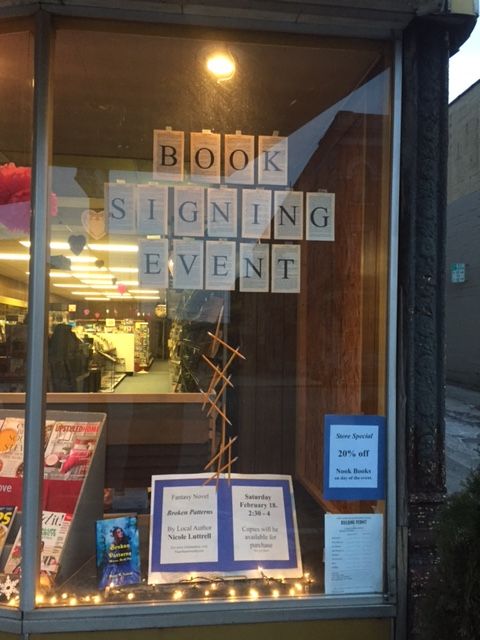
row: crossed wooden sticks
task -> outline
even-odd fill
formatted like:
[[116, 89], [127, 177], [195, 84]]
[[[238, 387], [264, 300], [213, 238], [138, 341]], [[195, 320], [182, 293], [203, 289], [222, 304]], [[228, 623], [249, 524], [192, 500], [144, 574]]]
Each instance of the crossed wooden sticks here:
[[[215, 479], [217, 488], [220, 474], [227, 472], [229, 484], [230, 481], [232, 465], [237, 461], [238, 457], [232, 458], [232, 446], [239, 436], [227, 439], [227, 426], [232, 424], [225, 412], [224, 394], [227, 386], [234, 388], [230, 375], [227, 376], [227, 371], [237, 357], [246, 360], [245, 356], [240, 352], [239, 347], [235, 348], [230, 345], [219, 337], [220, 321], [224, 311], [222, 307], [216, 328], [215, 333], [207, 332], [212, 341], [212, 346], [209, 354], [214, 354], [220, 346], [225, 348], [231, 355], [221, 369], [217, 367], [206, 355], [202, 354], [203, 359], [213, 371], [209, 386], [206, 392], [203, 392], [204, 398], [202, 409], [209, 405], [207, 416], [212, 416], [214, 427], [212, 436], [214, 444], [216, 439], [216, 417], [221, 416], [221, 437], [218, 451], [210, 460], [204, 468], [205, 471], [216, 467], [211, 477], [206, 480], [205, 485]], [[219, 407], [223, 398], [223, 408]], [[217, 391], [217, 386], [221, 383], [220, 387]], [[228, 460], [225, 462], [225, 455]]]

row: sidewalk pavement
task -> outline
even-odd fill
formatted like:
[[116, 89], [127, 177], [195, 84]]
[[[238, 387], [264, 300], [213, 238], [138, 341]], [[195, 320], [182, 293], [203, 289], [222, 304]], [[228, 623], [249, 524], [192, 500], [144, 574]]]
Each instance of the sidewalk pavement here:
[[448, 494], [457, 491], [461, 488], [461, 484], [471, 470], [480, 465], [480, 392], [474, 391], [451, 385], [447, 385], [446, 392], [446, 481]]

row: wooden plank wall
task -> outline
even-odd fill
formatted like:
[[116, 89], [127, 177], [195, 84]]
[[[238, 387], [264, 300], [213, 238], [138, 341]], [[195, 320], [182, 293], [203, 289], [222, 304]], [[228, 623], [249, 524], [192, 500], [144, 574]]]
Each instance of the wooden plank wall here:
[[[323, 421], [325, 413], [377, 413], [381, 393], [379, 367], [379, 282], [386, 274], [378, 278], [386, 257], [383, 250], [383, 264], [378, 255], [381, 206], [379, 181], [382, 174], [381, 160], [383, 124], [380, 117], [344, 112], [338, 114], [296, 186], [303, 191], [327, 190], [336, 194], [336, 242], [302, 242], [302, 281], [298, 310], [298, 372], [296, 458], [296, 475], [315, 498], [323, 504]], [[324, 505], [331, 511], [354, 511], [363, 507], [357, 503], [337, 503]], [[378, 139], [378, 144], [372, 146], [371, 139]], [[369, 146], [365, 145], [368, 130]]]
[[237, 450], [239, 457], [236, 470], [243, 473], [293, 473], [294, 465], [296, 382], [296, 347], [297, 295], [248, 293], [233, 293], [232, 298], [232, 316], [234, 323], [229, 329], [229, 339], [231, 343], [238, 344], [246, 357], [246, 361], [237, 363], [234, 378], [235, 388], [229, 395], [229, 413], [239, 436]]

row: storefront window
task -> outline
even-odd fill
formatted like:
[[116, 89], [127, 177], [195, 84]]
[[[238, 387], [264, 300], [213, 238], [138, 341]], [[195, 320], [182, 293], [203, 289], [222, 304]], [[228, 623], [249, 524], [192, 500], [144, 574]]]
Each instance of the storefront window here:
[[0, 31], [0, 100], [2, 116], [0, 120], [0, 403], [0, 606], [19, 606], [19, 565], [7, 575], [6, 562], [12, 551], [21, 522], [24, 433], [23, 401], [9, 408], [9, 399], [12, 393], [25, 391], [27, 346], [29, 250], [22, 241], [29, 239], [31, 212], [30, 201], [32, 157], [31, 152], [32, 118], [33, 37], [26, 23], [6, 22]]
[[51, 250], [47, 418], [42, 551], [38, 606], [64, 606], [157, 601], [257, 600], [261, 598], [303, 598], [327, 594], [380, 594], [384, 589], [387, 274], [390, 182], [390, 44], [123, 25], [59, 22], [55, 38], [52, 184], [59, 210], [51, 220]]

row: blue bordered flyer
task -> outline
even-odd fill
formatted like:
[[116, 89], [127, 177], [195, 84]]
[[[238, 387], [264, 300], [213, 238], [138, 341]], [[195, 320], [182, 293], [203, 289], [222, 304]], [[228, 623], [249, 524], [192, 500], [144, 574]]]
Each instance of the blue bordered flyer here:
[[231, 474], [230, 481], [227, 476], [221, 475], [217, 485], [215, 480], [204, 484], [212, 474], [152, 476], [151, 519], [149, 557], [149, 584], [172, 583], [191, 578], [192, 574], [209, 578], [216, 576], [242, 578], [257, 578], [263, 574], [273, 577], [297, 578], [303, 574], [291, 476], [281, 475], [255, 475]]
[[324, 487], [323, 494], [325, 499], [334, 500], [379, 500], [385, 498], [385, 418], [377, 415], [326, 415], [324, 425]]

